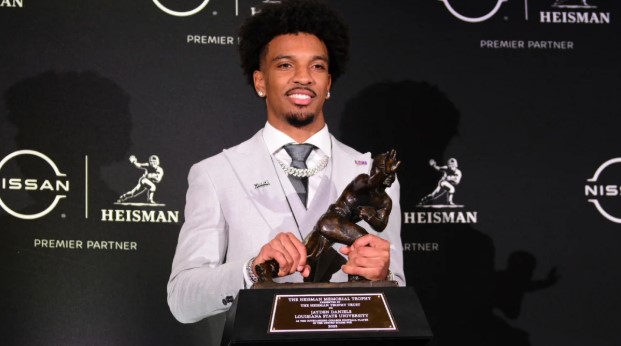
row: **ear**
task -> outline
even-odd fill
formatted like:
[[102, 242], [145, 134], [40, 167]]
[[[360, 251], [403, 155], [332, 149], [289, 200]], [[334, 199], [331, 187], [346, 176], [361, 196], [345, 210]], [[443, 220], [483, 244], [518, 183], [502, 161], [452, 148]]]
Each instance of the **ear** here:
[[332, 78], [331, 79], [331, 74], [328, 74], [327, 92], [330, 92], [331, 88]]
[[264, 74], [259, 70], [255, 70], [253, 74], [253, 80], [255, 89], [258, 93], [260, 91], [264, 93], [266, 92]]

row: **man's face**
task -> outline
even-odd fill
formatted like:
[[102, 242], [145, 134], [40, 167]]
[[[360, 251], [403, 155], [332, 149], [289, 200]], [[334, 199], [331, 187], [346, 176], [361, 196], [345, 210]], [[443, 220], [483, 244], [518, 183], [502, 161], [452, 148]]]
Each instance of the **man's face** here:
[[324, 123], [323, 105], [331, 85], [331, 77], [328, 71], [328, 52], [325, 44], [314, 35], [301, 33], [277, 36], [268, 43], [265, 55], [261, 61], [260, 71], [254, 71], [254, 82], [256, 90], [264, 93], [266, 98], [268, 121], [277, 128], [282, 129], [292, 126], [299, 128], [308, 126], [322, 128]]

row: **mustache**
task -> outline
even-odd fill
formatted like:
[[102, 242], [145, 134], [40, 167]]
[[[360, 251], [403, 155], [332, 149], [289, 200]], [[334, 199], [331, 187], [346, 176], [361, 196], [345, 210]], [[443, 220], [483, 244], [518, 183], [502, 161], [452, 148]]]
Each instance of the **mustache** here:
[[287, 95], [291, 93], [293, 93], [298, 90], [304, 90], [309, 92], [312, 93], [312, 96], [315, 97], [317, 96], [316, 92], [313, 90], [307, 87], [295, 87], [286, 91], [286, 93]]

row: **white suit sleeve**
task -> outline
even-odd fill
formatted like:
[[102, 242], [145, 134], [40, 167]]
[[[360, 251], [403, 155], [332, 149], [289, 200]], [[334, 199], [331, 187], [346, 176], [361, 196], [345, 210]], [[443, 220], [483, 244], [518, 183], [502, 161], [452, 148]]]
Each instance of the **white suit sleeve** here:
[[207, 171], [206, 165], [199, 163], [191, 168], [188, 178], [189, 187], [186, 195], [185, 220], [180, 232], [178, 243], [167, 288], [169, 308], [176, 319], [183, 323], [195, 322], [212, 315], [228, 310], [234, 298], [244, 286], [244, 279], [241, 271], [244, 265], [244, 261], [226, 261], [226, 255], [228, 244], [228, 226], [221, 209], [220, 203], [214, 186]]

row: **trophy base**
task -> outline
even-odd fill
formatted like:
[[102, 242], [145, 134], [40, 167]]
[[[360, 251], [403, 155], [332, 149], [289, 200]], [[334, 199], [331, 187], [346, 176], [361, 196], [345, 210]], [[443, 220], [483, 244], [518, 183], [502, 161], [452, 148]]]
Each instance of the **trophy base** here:
[[397, 287], [396, 283], [389, 281], [377, 281], [375, 282], [331, 283], [292, 283], [288, 284], [262, 283], [253, 289], [240, 291], [227, 315], [221, 346], [248, 345], [289, 345], [302, 346], [306, 345], [339, 346], [353, 345], [357, 346], [394, 345], [421, 346], [426, 344], [433, 336], [413, 287]]

